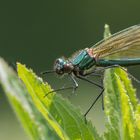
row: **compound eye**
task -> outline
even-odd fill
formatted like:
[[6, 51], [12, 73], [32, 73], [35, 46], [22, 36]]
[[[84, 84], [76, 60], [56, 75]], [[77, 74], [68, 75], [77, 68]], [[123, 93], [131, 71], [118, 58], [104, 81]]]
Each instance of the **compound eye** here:
[[54, 68], [57, 74], [58, 74], [62, 75], [64, 72], [63, 68], [64, 70], [64, 60], [59, 58], [60, 59], [57, 59], [55, 63]]
[[57, 65], [58, 69], [62, 69], [64, 66], [64, 61], [62, 59], [58, 59], [56, 62], [56, 67]]

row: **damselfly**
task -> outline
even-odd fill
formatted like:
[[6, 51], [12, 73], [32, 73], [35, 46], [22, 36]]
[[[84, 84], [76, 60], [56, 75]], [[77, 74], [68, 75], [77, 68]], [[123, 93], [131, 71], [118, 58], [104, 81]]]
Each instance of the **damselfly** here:
[[[140, 25], [136, 25], [121, 31], [113, 35], [106, 39], [104, 39], [96, 44], [90, 48], [86, 48], [80, 51], [75, 55], [71, 58], [60, 58], [56, 59], [54, 66], [54, 70], [50, 71], [46, 71], [42, 74], [54, 72], [58, 74], [58, 75], [62, 75], [66, 74], [70, 76], [74, 84], [75, 85], [68, 87], [64, 87], [53, 91], [60, 91], [66, 89], [71, 89], [75, 90], [78, 86], [78, 84], [75, 78], [75, 77], [86, 81], [97, 86], [102, 90], [98, 97], [96, 99], [85, 114], [85, 116], [87, 115], [90, 110], [99, 98], [103, 93], [104, 89], [102, 85], [97, 84], [97, 83], [90, 80], [85, 76], [87, 76], [91, 74], [95, 74], [96, 76], [96, 70], [97, 72], [99, 67], [103, 69], [105, 69], [115, 67], [125, 67], [135, 65], [139, 65], [140, 63]], [[45, 95], [45, 96], [49, 94], [49, 93]]]

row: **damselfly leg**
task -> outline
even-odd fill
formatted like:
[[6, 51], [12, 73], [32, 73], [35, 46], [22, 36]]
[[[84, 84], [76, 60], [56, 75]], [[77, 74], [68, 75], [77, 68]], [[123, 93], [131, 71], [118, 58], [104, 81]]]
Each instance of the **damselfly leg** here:
[[[83, 76], [76, 75], [76, 77], [82, 80], [94, 85], [100, 88], [101, 89], [102, 89], [101, 93], [100, 93], [91, 105], [88, 109], [84, 115], [85, 119], [86, 119], [87, 114], [88, 114], [94, 105], [98, 100], [101, 95], [103, 95], [104, 88], [103, 87], [103, 86], [95, 82], [90, 80]], [[69, 75], [72, 80], [73, 84], [73, 86], [65, 87], [60, 88], [52, 91], [48, 93], [45, 95], [43, 96], [45, 97], [54, 92], [60, 91], [73, 89], [73, 91], [74, 93], [77, 88], [78, 88], [78, 84], [76, 80], [73, 75], [69, 74], [71, 75]], [[99, 74], [94, 73], [91, 75], [98, 76], [99, 76]], [[102, 99], [102, 109], [103, 107], [103, 97]]]
[[104, 109], [103, 95], [104, 90], [103, 86], [100, 85], [95, 82], [90, 80], [85, 77], [79, 76], [76, 77], [78, 78], [85, 81], [90, 83], [91, 84], [95, 85], [101, 89], [101, 92], [100, 93], [93, 102], [88, 109], [84, 115], [85, 119], [86, 119], [87, 114], [89, 113], [92, 108], [93, 107], [100, 97], [101, 95], [102, 97], [102, 109]]
[[108, 67], [103, 67], [103, 68], [98, 70], [97, 68], [97, 70], [90, 73], [91, 74], [96, 74], [96, 72], [100, 72], [101, 71], [102, 72], [106, 70], [106, 69], [115, 68], [119, 68], [126, 72], [130, 78], [131, 78], [138, 83], [140, 83], [140, 80], [139, 80], [130, 73], [123, 67], [119, 65], [118, 65], [114, 64], [116, 65], [106, 66]]
[[74, 77], [71, 75], [70, 76], [71, 80], [72, 78], [73, 86], [65, 87], [61, 87], [63, 88], [56, 89], [50, 92], [49, 92], [45, 95], [43, 96], [45, 97], [49, 95], [51, 93], [65, 90], [69, 90], [72, 89], [74, 93], [78, 87], [78, 84]]
[[[103, 88], [99, 95], [96, 98], [92, 104], [91, 105], [88, 109], [84, 115], [85, 119], [87, 115], [95, 104], [97, 102], [101, 95], [103, 97], [103, 92], [104, 92], [104, 89]], [[102, 107], [103, 107], [103, 104], [104, 103], [102, 99]], [[103, 98], [102, 98], [103, 99]]]

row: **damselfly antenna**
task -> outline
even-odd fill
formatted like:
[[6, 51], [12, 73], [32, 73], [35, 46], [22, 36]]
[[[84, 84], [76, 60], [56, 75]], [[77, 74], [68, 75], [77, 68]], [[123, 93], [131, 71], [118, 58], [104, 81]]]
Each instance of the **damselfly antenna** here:
[[53, 70], [47, 70], [49, 71], [44, 71], [40, 73], [42, 75], [50, 73], [55, 73], [57, 71]]

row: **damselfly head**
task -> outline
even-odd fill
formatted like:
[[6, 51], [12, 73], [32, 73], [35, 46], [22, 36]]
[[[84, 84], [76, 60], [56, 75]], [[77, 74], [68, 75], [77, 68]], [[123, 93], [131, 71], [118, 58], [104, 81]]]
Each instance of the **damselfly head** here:
[[62, 75], [65, 73], [71, 73], [73, 69], [73, 67], [72, 63], [71, 63], [63, 58], [58, 58], [55, 62], [54, 66], [54, 70], [57, 74]]

